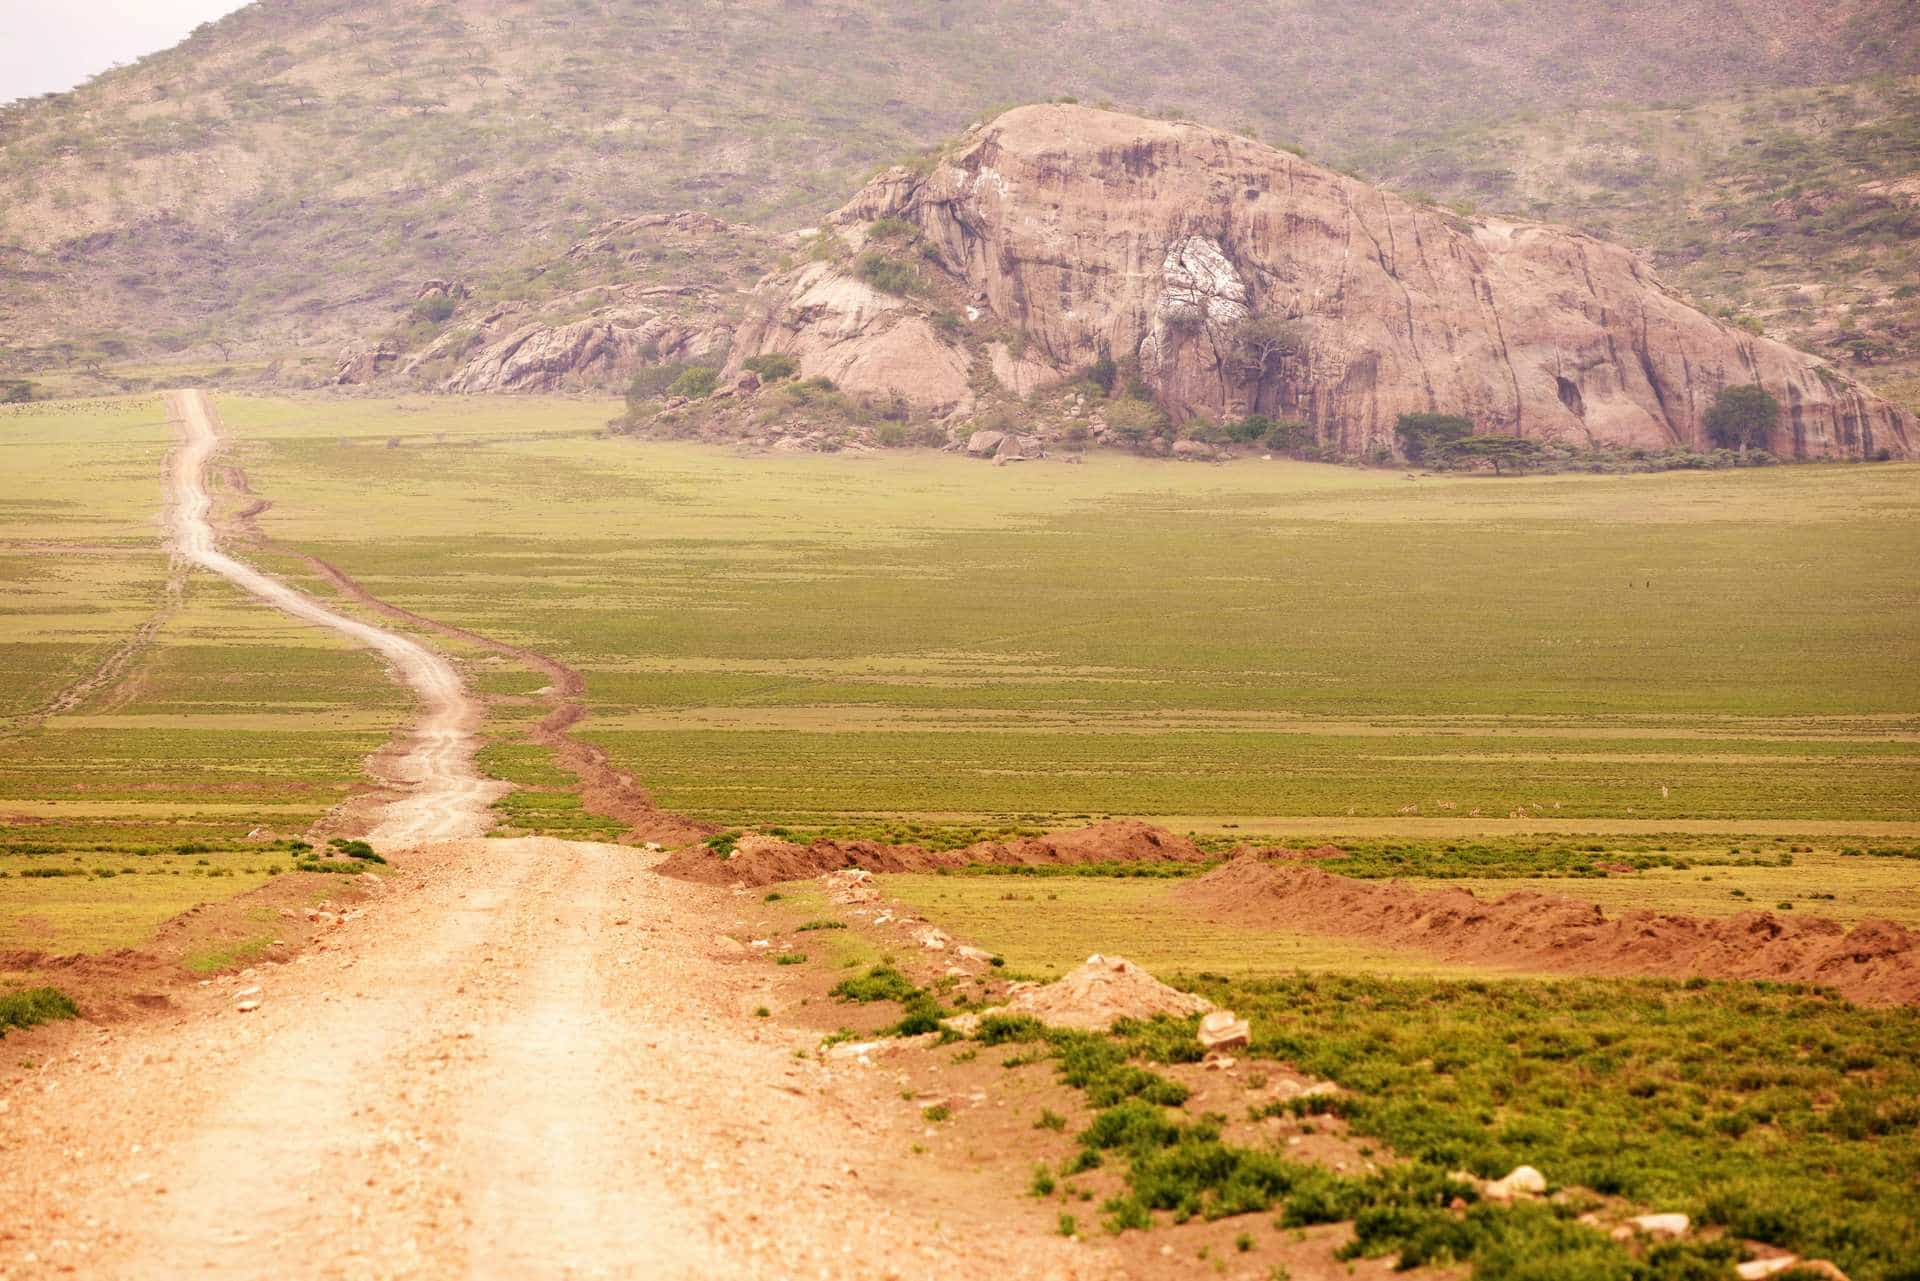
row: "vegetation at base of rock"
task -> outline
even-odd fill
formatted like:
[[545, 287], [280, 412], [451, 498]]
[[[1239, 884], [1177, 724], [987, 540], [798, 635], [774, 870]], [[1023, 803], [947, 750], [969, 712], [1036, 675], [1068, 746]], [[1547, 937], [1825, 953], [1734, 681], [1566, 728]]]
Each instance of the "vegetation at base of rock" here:
[[1747, 384], [1727, 387], [1717, 393], [1705, 416], [1705, 425], [1709, 438], [1717, 447], [1742, 451], [1764, 447], [1782, 412], [1780, 402], [1761, 386]]
[[[1454, 1221], [1443, 1208], [1461, 1190], [1446, 1171], [1496, 1177], [1525, 1162], [1561, 1184], [1690, 1214], [1699, 1222], [1815, 1257], [1830, 1257], [1859, 1281], [1901, 1281], [1914, 1275], [1902, 1245], [1919, 1229], [1912, 1190], [1920, 1160], [1920, 1016], [1910, 1009], [1864, 1010], [1818, 992], [1771, 984], [1600, 980], [1439, 982], [1331, 976], [1233, 980], [1203, 976], [1180, 983], [1251, 1020], [1256, 1036], [1245, 1057], [1282, 1061], [1343, 1087], [1327, 1108], [1411, 1163], [1364, 1179], [1293, 1164], [1277, 1151], [1221, 1143], [1217, 1129], [1097, 1088], [1112, 1075], [1069, 1075], [1062, 1050], [1088, 1034], [1051, 1033], [1030, 1020], [987, 1015], [976, 1034], [984, 1043], [1046, 1043], [1063, 1077], [1103, 1110], [1081, 1136], [1081, 1153], [1128, 1160], [1128, 1194], [1106, 1207], [1112, 1227], [1147, 1227], [1154, 1211], [1221, 1216], [1285, 1205], [1286, 1223], [1356, 1220], [1356, 1253], [1402, 1252], [1416, 1262], [1474, 1258], [1477, 1275], [1507, 1275], [1512, 1241], [1548, 1255], [1613, 1261], [1588, 1276], [1692, 1276], [1686, 1271], [1637, 1273], [1604, 1237], [1572, 1222], [1569, 1207], [1484, 1208]], [[1110, 1037], [1090, 1037], [1102, 1064], [1195, 1062], [1201, 1055], [1191, 1019], [1120, 1023]], [[1727, 1248], [1708, 1243], [1661, 1255], [1673, 1267], [1730, 1256], [1697, 1253]]]
[[59, 989], [51, 987], [39, 987], [0, 994], [0, 1038], [10, 1029], [24, 1029], [41, 1023], [76, 1018], [80, 1013], [74, 1001]]
[[1403, 452], [1409, 461], [1421, 462], [1429, 453], [1471, 436], [1475, 429], [1473, 420], [1460, 416], [1435, 413], [1402, 414], [1397, 421], [1395, 431]]
[[666, 389], [668, 395], [693, 399], [709, 395], [718, 386], [719, 370], [706, 366], [690, 366], [683, 369]]
[[744, 368], [753, 372], [764, 384], [794, 377], [797, 372], [797, 365], [791, 357], [776, 353], [768, 353], [750, 358], [743, 362]]

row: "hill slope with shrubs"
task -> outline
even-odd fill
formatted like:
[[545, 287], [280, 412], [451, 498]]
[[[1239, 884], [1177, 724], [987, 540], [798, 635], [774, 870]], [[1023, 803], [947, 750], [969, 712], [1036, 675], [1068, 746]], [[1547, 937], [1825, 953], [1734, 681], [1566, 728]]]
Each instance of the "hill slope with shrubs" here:
[[[1693, 95], [1825, 82], [1920, 68], [1920, 30], [1901, 0], [1788, 3], [1781, 0], [1635, 0], [1601, 9], [1564, 0], [1521, 6], [1490, 0], [1443, 6], [1396, 0], [1359, 11], [1333, 0], [1216, 6], [1193, 0], [916, 0], [902, 4], [780, 0], [673, 5], [567, 0], [262, 0], [162, 52], [77, 90], [0, 109], [0, 369], [15, 375], [169, 356], [223, 360], [323, 352], [383, 325], [407, 325], [424, 281], [455, 278], [482, 300], [546, 301], [595, 282], [593, 266], [553, 260], [610, 218], [694, 208], [777, 231], [800, 228], [831, 208], [877, 164], [932, 143], [994, 105], [1063, 95], [1243, 129], [1345, 165], [1379, 149], [1523, 112], [1602, 103], [1644, 105], [1683, 86]], [[663, 282], [702, 279], [701, 255], [664, 253], [652, 265]]]

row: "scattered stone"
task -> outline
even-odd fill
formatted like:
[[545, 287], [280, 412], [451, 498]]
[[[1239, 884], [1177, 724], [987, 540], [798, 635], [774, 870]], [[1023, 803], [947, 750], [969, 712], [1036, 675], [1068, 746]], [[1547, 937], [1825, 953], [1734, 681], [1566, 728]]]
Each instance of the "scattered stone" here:
[[840, 1042], [828, 1048], [827, 1058], [839, 1060], [865, 1060], [874, 1056], [892, 1054], [906, 1049], [923, 1048], [936, 1044], [939, 1039], [939, 1033], [927, 1033], [909, 1037], [898, 1037], [859, 1042]]
[[1735, 1272], [1740, 1281], [1759, 1281], [1794, 1268], [1799, 1261], [1795, 1255], [1783, 1255], [1772, 1258], [1752, 1260], [1736, 1265]]
[[257, 999], [241, 1000], [235, 1007], [236, 1012], [241, 1013], [249, 1013], [259, 1009], [261, 1005], [261, 1001]]
[[1237, 1060], [1231, 1055], [1209, 1053], [1203, 1061], [1203, 1067], [1207, 1070], [1224, 1071], [1234, 1069]]
[[[1051, 1026], [1088, 1030], [1104, 1030], [1121, 1018], [1147, 1019], [1161, 1013], [1179, 1017], [1211, 1011], [1214, 1007], [1206, 999], [1165, 985], [1125, 958], [1096, 955], [1052, 984], [1015, 990], [1006, 1005], [988, 1013], [1031, 1016]], [[961, 1023], [951, 1020], [949, 1025], [959, 1028]]]
[[1630, 1226], [1636, 1231], [1647, 1236], [1677, 1238], [1686, 1236], [1690, 1228], [1690, 1217], [1683, 1213], [1658, 1213], [1638, 1216], [1629, 1221]]
[[1521, 1165], [1503, 1178], [1487, 1183], [1481, 1190], [1486, 1199], [1498, 1202], [1507, 1202], [1523, 1197], [1535, 1197], [1544, 1195], [1547, 1186], [1545, 1178], [1539, 1171], [1528, 1165]]
[[1197, 1033], [1200, 1044], [1209, 1052], [1244, 1047], [1251, 1041], [1250, 1024], [1245, 1020], [1238, 1018], [1230, 1010], [1215, 1010], [1202, 1017]]

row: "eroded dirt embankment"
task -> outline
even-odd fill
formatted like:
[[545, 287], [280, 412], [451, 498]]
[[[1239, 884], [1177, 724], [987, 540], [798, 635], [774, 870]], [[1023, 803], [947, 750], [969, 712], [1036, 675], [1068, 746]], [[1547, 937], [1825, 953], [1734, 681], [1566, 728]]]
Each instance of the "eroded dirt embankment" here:
[[1112, 820], [1076, 830], [1008, 841], [989, 841], [946, 851], [931, 851], [920, 845], [822, 839], [806, 845], [755, 835], [742, 837], [731, 857], [722, 857], [703, 846], [684, 848], [659, 865], [660, 873], [707, 884], [767, 885], [851, 867], [878, 873], [923, 872], [974, 865], [1029, 866], [1159, 862], [1204, 863], [1212, 857], [1184, 837], [1137, 820]]
[[1725, 978], [1798, 982], [1826, 986], [1861, 1004], [1920, 1005], [1920, 937], [1893, 921], [1869, 920], [1850, 927], [1830, 919], [1747, 912], [1723, 918], [1705, 918], [1641, 910], [1610, 917], [1594, 902], [1523, 889], [1489, 901], [1460, 888], [1424, 892], [1397, 882], [1354, 880], [1295, 863], [1281, 864], [1243, 856], [1177, 888], [1175, 896], [1213, 921], [1284, 927], [1413, 947], [1443, 959], [1587, 974]]

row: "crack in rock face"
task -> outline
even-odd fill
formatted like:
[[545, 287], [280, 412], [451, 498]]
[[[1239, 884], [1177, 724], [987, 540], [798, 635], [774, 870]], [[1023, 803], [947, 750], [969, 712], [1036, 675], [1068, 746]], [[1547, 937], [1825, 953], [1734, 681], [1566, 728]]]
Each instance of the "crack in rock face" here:
[[1162, 290], [1154, 312], [1153, 324], [1140, 349], [1141, 366], [1149, 372], [1157, 372], [1170, 359], [1182, 333], [1205, 332], [1218, 348], [1233, 328], [1250, 318], [1249, 291], [1218, 242], [1206, 236], [1188, 236], [1171, 244], [1162, 264]]

